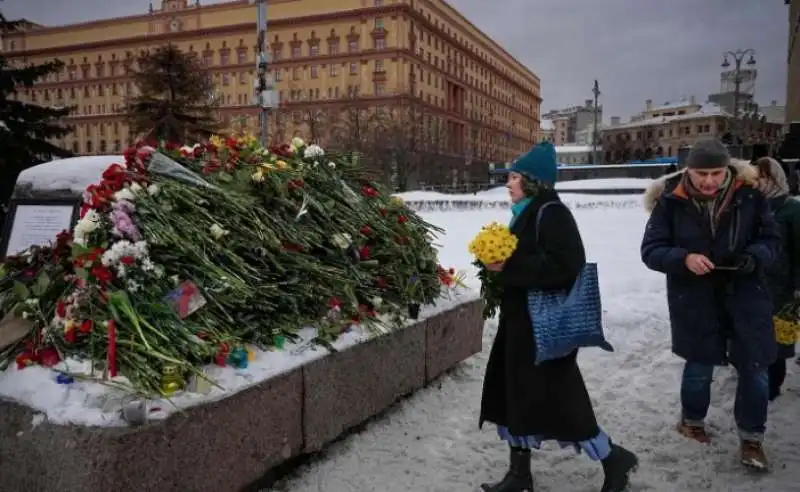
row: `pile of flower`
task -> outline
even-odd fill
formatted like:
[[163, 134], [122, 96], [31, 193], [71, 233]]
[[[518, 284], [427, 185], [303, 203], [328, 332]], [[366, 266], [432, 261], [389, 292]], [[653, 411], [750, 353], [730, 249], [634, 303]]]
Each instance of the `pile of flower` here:
[[774, 329], [777, 342], [786, 345], [794, 345], [798, 340], [798, 335], [800, 335], [800, 306], [796, 303], [787, 303], [773, 318]]
[[289, 145], [264, 149], [252, 137], [234, 137], [193, 146], [140, 144], [125, 151], [125, 162], [108, 167], [98, 184], [90, 186], [84, 194], [80, 220], [72, 232], [62, 234], [51, 248], [34, 248], [0, 266], [0, 319], [10, 313], [30, 323], [30, 335], [0, 352], [4, 363], [15, 361], [19, 369], [31, 364], [53, 365], [67, 357], [88, 361], [92, 368], [102, 366], [101, 374], [146, 395], [162, 392], [164, 374], [199, 375], [206, 363], [235, 364], [247, 360], [245, 344], [278, 349], [303, 326], [316, 326], [320, 343], [328, 343], [355, 324], [377, 329], [386, 325], [378, 320], [399, 320], [411, 305], [431, 304], [449, 288], [460, 285], [460, 277], [440, 266], [431, 241], [438, 231], [364, 177], [356, 164], [296, 139]]
[[478, 270], [478, 277], [481, 282], [481, 294], [485, 301], [483, 314], [485, 319], [493, 318], [498, 311], [503, 289], [497, 280], [497, 273], [487, 269], [486, 265], [502, 263], [510, 258], [517, 246], [518, 240], [516, 236], [512, 234], [508, 227], [493, 221], [482, 228], [473, 240], [468, 244], [468, 250], [475, 258], [473, 264]]

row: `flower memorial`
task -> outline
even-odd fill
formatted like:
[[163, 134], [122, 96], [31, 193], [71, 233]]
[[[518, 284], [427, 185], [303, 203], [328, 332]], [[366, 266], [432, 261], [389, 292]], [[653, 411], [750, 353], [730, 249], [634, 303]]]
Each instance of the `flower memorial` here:
[[[109, 166], [98, 183], [85, 190], [79, 221], [72, 231], [62, 233], [51, 246], [34, 247], [0, 265], [0, 317], [24, 320], [30, 331], [0, 352], [0, 361], [21, 370], [33, 363], [55, 368], [66, 382], [73, 378], [98, 379], [144, 395], [164, 394], [175, 390], [175, 378], [202, 377], [202, 367], [210, 363], [245, 367], [252, 356], [251, 345], [276, 351], [302, 327], [317, 327], [317, 342], [327, 344], [356, 324], [378, 332], [403, 319], [409, 305], [432, 304], [450, 289], [462, 285], [460, 276], [440, 265], [431, 242], [437, 230], [364, 176], [358, 166], [344, 156], [327, 155], [321, 147], [295, 139], [291, 144], [264, 149], [251, 137], [214, 138], [209, 143], [190, 147], [170, 144], [141, 143], [125, 151], [125, 162]], [[65, 359], [81, 361], [85, 370], [64, 369]]]
[[493, 317], [499, 308], [499, 301], [502, 292], [496, 278], [497, 273], [486, 270], [485, 265], [505, 262], [513, 253], [517, 246], [518, 241], [517, 237], [513, 235], [508, 227], [496, 222], [492, 222], [482, 228], [473, 240], [468, 244], [468, 250], [475, 258], [473, 265], [479, 269], [478, 276], [481, 282], [481, 295], [485, 299], [484, 318], [488, 319]]

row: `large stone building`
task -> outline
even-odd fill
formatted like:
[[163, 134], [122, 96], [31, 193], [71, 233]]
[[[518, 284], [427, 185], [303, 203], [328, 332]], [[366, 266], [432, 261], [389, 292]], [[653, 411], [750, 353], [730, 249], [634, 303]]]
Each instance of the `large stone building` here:
[[630, 119], [628, 123], [623, 123], [619, 117], [612, 117], [610, 125], [604, 125], [602, 132], [603, 147], [606, 163], [619, 163], [634, 160], [643, 160], [655, 157], [678, 157], [679, 148], [691, 145], [696, 140], [702, 138], [717, 138], [727, 142], [733, 138], [733, 134], [740, 135], [742, 144], [746, 146], [756, 143], [767, 145], [771, 151], [776, 149], [779, 143], [782, 125], [768, 122], [759, 114], [741, 116], [738, 120], [715, 103], [698, 104], [693, 96], [676, 101], [655, 105], [652, 100], [646, 101], [645, 110]]
[[789, 35], [787, 60], [788, 66], [786, 110], [785, 108], [787, 132], [785, 138], [785, 143], [781, 150], [782, 158], [800, 158], [800, 0], [784, 0], [789, 7], [788, 17], [789, 21]]
[[[443, 144], [447, 153], [494, 161], [508, 160], [531, 147], [539, 133], [540, 79], [443, 0], [272, 0], [269, 4], [269, 28], [266, 42], [272, 55], [271, 69], [282, 106], [271, 114], [271, 128], [307, 136], [310, 124], [297, 116], [310, 110], [326, 112], [329, 108], [351, 104], [356, 93], [360, 102], [381, 108], [394, 104], [415, 104], [424, 109], [424, 124], [441, 124]], [[28, 100], [50, 105], [77, 106], [70, 122], [76, 130], [61, 143], [81, 154], [116, 152], [131, 138], [122, 112], [126, 97], [136, 92], [125, 68], [141, 53], [169, 42], [197, 55], [213, 73], [221, 120], [256, 129], [259, 110], [253, 104], [256, 36], [256, 7], [247, 0], [201, 5], [200, 0], [163, 0], [159, 8], [141, 15], [53, 27], [30, 24], [24, 31], [5, 36], [3, 50], [13, 63], [36, 63], [57, 57], [65, 63], [64, 72], [53, 75], [22, 95]], [[285, 112], [294, 118], [276, 119]]]

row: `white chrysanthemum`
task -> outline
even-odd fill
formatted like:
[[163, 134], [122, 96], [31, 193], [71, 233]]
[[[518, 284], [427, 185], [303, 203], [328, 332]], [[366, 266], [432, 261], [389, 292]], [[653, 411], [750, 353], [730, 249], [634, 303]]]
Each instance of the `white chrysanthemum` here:
[[305, 148], [304, 153], [304, 159], [316, 159], [325, 155], [324, 151], [319, 145], [313, 144]]
[[291, 146], [295, 151], [305, 146], [306, 144], [304, 140], [298, 137], [294, 137], [291, 142]]
[[151, 184], [147, 189], [148, 194], [152, 196], [158, 194], [158, 193], [160, 189], [157, 184]]
[[336, 164], [332, 161], [329, 161], [328, 164], [329, 167], [333, 169], [336, 168]]
[[115, 201], [127, 201], [131, 202], [135, 201], [135, 193], [129, 188], [124, 188], [119, 191], [115, 192], [113, 197]]

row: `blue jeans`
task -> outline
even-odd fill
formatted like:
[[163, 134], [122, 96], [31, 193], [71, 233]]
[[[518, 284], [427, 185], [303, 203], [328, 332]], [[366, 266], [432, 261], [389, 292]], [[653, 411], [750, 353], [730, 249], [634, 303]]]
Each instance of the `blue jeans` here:
[[[749, 441], [762, 442], [765, 431], [769, 400], [769, 382], [768, 369], [764, 367], [751, 367], [749, 368], [737, 368], [738, 380], [735, 400], [734, 415], [740, 438]], [[682, 419], [685, 424], [702, 426], [710, 405], [710, 392], [714, 366], [690, 362], [684, 365], [681, 388]]]

